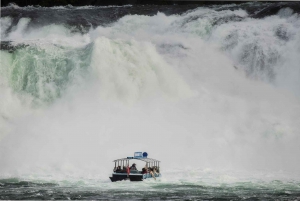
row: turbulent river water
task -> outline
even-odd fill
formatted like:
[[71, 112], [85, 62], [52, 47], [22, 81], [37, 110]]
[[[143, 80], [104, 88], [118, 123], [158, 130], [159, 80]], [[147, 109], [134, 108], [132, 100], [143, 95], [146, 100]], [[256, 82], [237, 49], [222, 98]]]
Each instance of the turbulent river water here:
[[[300, 29], [300, 2], [286, 3], [256, 3], [217, 5], [202, 7], [195, 5], [177, 5], [161, 6], [137, 5], [98, 7], [20, 7], [13, 5], [1, 8], [0, 120], [0, 199], [115, 199], [130, 200], [134, 199], [195, 200], [300, 200]], [[147, 151], [150, 158], [160, 159], [162, 178], [158, 181], [132, 182], [125, 181], [112, 183], [108, 178], [112, 172], [114, 159], [130, 156], [136, 151]], [[138, 163], [138, 170], [145, 164]]]

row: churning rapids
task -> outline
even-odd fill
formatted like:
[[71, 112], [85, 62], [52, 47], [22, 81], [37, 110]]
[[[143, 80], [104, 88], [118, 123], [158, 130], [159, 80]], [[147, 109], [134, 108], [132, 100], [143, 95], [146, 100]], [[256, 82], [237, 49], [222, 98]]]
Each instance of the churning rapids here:
[[[300, 2], [290, 3], [249, 3], [198, 7], [194, 5], [176, 6], [161, 6], [57, 7], [48, 8], [28, 6], [23, 8], [13, 5], [1, 8], [0, 120], [0, 199], [202, 199], [247, 200], [300, 199]], [[112, 160], [132, 155], [134, 151], [148, 151], [149, 157], [161, 160], [162, 180], [155, 182], [121, 182], [111, 183], [108, 178], [113, 168]], [[140, 170], [144, 164], [137, 164]]]

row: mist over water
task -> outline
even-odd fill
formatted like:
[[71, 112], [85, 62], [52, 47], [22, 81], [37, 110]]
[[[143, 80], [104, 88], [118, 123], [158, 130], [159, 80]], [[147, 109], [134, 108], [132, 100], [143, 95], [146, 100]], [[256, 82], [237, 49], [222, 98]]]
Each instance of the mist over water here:
[[[42, 21], [33, 26], [31, 22], [37, 20], [28, 16], [43, 9], [47, 12], [64, 12], [67, 19], [75, 9], [83, 15], [96, 9], [100, 12], [106, 8], [89, 7], [75, 8], [58, 7], [51, 10], [44, 8], [1, 8], [4, 13], [14, 12], [18, 9], [26, 14], [19, 19], [9, 15], [1, 16], [0, 116], [0, 178], [23, 178], [32, 180], [63, 181], [83, 180], [85, 186], [93, 186], [100, 181], [106, 183], [113, 167], [112, 160], [132, 155], [136, 151], [148, 151], [149, 157], [161, 160], [163, 183], [172, 184], [182, 181], [213, 185], [243, 181], [299, 181], [300, 125], [300, 16], [290, 8], [283, 8], [273, 15], [260, 18], [253, 18], [245, 8], [250, 3], [240, 7], [220, 6], [191, 9], [187, 11], [169, 14], [158, 12], [152, 15], [135, 14], [122, 16], [112, 22], [96, 26], [88, 26], [79, 23], [75, 26], [65, 23]], [[262, 10], [267, 4], [259, 4]], [[129, 6], [120, 9], [135, 9]], [[98, 21], [96, 14], [92, 20]], [[138, 164], [139, 169], [144, 164]]]

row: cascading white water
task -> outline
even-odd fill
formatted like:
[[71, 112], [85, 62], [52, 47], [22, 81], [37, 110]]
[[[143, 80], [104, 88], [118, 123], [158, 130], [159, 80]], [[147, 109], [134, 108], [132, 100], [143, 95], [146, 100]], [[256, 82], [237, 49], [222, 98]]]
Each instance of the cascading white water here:
[[[11, 22], [10, 18], [1, 19], [1, 39], [10, 41], [19, 48], [11, 54], [1, 50], [0, 121], [0, 177], [30, 174], [47, 175], [73, 175], [77, 176], [96, 175], [106, 179], [111, 169], [113, 159], [131, 155], [135, 151], [148, 151], [150, 157], [161, 159], [164, 171], [184, 167], [240, 170], [287, 171], [293, 176], [300, 166], [297, 156], [300, 152], [299, 144], [300, 116], [299, 80], [300, 76], [299, 57], [300, 46], [299, 15], [293, 13], [289, 10], [281, 10], [278, 15], [260, 19], [247, 18], [247, 13], [242, 10], [231, 11], [227, 10], [217, 12], [211, 9], [198, 8], [182, 15], [167, 16], [161, 13], [154, 16], [127, 15], [109, 26], [101, 26], [91, 30], [86, 34], [74, 33], [63, 25], [51, 25], [26, 29], [29, 19], [23, 18], [9, 33], [5, 33]], [[235, 18], [244, 20], [234, 20], [215, 26], [223, 18]]]

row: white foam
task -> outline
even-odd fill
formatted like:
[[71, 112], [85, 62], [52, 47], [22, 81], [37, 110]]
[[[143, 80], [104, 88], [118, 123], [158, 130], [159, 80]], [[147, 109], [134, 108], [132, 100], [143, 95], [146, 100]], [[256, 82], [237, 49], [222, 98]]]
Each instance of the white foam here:
[[3, 37], [4, 38], [5, 35], [8, 28], [10, 27], [12, 19], [9, 17], [3, 17], [5, 18], [1, 18], [0, 21], [1, 27], [0, 25], [1, 29], [1, 41]]
[[164, 96], [187, 97], [193, 95], [187, 84], [183, 82], [182, 78], [169, 66], [157, 52], [154, 46], [150, 43], [139, 43], [133, 40], [128, 41], [118, 40], [111, 40], [101, 37], [95, 40], [94, 45], [91, 66], [96, 77], [96, 79], [100, 81], [100, 88], [101, 96], [113, 98], [115, 100], [122, 100], [130, 102], [134, 101], [134, 102], [144, 97], [151, 97], [157, 94]]

